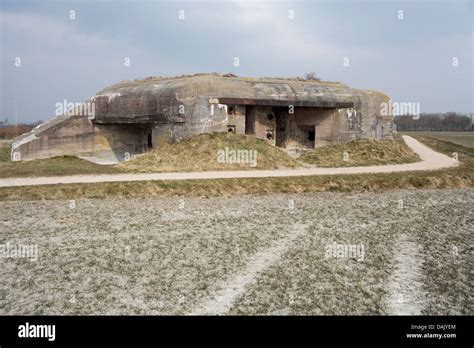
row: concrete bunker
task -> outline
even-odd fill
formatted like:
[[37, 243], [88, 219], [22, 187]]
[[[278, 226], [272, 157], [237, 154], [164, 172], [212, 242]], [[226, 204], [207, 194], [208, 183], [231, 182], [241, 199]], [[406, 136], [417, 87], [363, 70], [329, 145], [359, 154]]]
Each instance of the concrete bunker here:
[[93, 115], [61, 115], [46, 122], [32, 131], [15, 139], [12, 145], [12, 159], [25, 160], [67, 155], [113, 161], [121, 161], [133, 156], [159, 147], [162, 142], [175, 143], [201, 133], [226, 132], [249, 135], [263, 140], [274, 146], [290, 149], [309, 149], [330, 144], [342, 143], [361, 138], [391, 139], [393, 131], [391, 116], [382, 115], [380, 111], [381, 103], [387, 103], [390, 99], [382, 93], [351, 88], [341, 83], [312, 81], [287, 78], [250, 78], [228, 77], [217, 74], [198, 74], [173, 78], [148, 78], [143, 80], [127, 81], [105, 88], [87, 101], [95, 106]]

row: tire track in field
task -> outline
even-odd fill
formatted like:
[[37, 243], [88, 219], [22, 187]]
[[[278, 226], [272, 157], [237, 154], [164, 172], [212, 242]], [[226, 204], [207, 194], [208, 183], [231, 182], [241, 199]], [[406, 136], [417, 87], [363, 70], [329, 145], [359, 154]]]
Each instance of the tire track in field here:
[[423, 290], [423, 275], [422, 270], [423, 258], [420, 254], [419, 245], [405, 234], [401, 234], [396, 244], [395, 265], [395, 270], [390, 277], [388, 286], [390, 293], [388, 300], [388, 314], [393, 315], [421, 315], [423, 310], [426, 306], [426, 302], [427, 296]]
[[260, 273], [279, 260], [297, 238], [302, 235], [307, 231], [307, 225], [297, 223], [287, 236], [277, 241], [270, 247], [252, 256], [247, 263], [247, 267], [229, 279], [218, 285], [218, 291], [212, 296], [207, 298], [199, 304], [191, 311], [190, 315], [222, 315], [227, 313], [232, 307], [236, 299], [240, 297], [246, 290], [247, 286], [254, 283]]

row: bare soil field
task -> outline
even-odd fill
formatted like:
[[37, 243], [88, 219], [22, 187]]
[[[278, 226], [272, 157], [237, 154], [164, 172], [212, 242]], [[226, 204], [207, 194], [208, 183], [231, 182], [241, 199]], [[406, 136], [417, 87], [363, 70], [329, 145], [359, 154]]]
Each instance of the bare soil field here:
[[[405, 190], [380, 193], [303, 193], [201, 198], [166, 197], [89, 199], [40, 201], [0, 201], [0, 244], [4, 251], [0, 260], [0, 314], [302, 314], [462, 314], [473, 314], [472, 255], [474, 189], [445, 189], [441, 190]], [[37, 259], [5, 255], [5, 246], [37, 246]]]

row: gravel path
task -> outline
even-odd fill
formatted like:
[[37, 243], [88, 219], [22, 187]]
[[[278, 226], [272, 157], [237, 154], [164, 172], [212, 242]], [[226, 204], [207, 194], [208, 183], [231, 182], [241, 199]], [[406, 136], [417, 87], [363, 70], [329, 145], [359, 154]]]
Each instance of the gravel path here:
[[378, 166], [333, 168], [311, 168], [279, 170], [234, 171], [179, 172], [165, 173], [127, 174], [93, 175], [82, 175], [47, 177], [23, 178], [12, 178], [0, 179], [0, 187], [59, 184], [88, 183], [113, 182], [136, 181], [165, 180], [183, 180], [206, 179], [281, 177], [347, 174], [381, 173], [409, 171], [432, 170], [456, 166], [460, 163], [447, 156], [437, 152], [422, 144], [410, 136], [403, 136], [406, 143], [413, 151], [419, 155], [422, 161], [414, 163]]

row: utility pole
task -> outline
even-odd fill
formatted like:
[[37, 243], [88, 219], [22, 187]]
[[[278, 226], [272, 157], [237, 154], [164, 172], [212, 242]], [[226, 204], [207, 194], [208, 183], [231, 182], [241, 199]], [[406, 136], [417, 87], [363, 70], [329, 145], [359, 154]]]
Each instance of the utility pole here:
[[19, 126], [18, 125], [17, 109], [17, 104], [16, 97], [14, 97], [12, 98], [14, 102], [15, 118], [15, 127]]
[[17, 108], [17, 104], [16, 97], [13, 97], [15, 113], [15, 136], [16, 136], [20, 135], [18, 133], [18, 125]]

